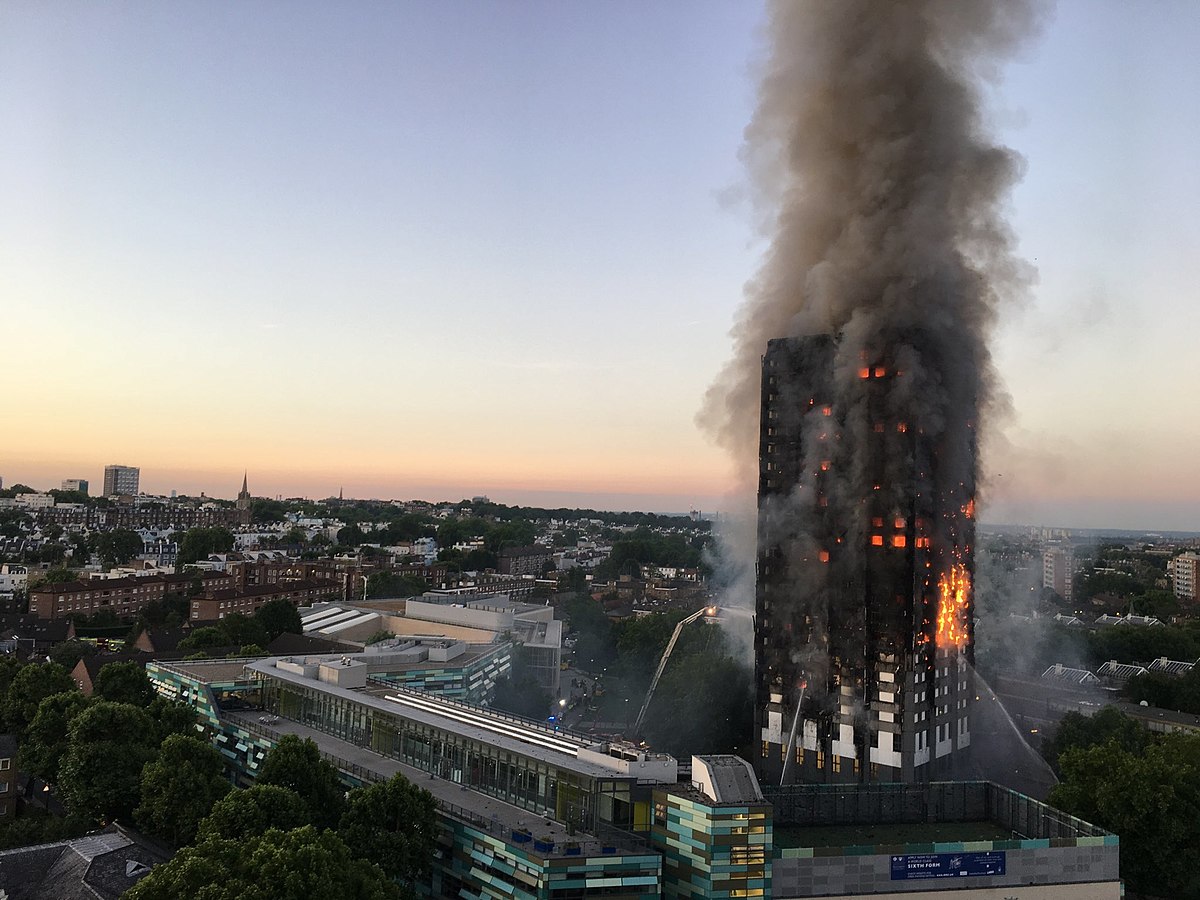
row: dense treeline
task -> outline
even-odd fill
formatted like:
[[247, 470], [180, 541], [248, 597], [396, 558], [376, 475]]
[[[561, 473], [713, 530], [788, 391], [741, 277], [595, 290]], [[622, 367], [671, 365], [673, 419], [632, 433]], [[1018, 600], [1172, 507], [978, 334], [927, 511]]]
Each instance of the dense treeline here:
[[1121, 842], [1121, 874], [1132, 893], [1185, 900], [1200, 896], [1200, 735], [1155, 735], [1110, 706], [1091, 718], [1074, 713], [1066, 715], [1046, 752], [1062, 778], [1048, 800], [1054, 806], [1118, 834]]
[[194, 746], [172, 745], [170, 759], [165, 745], [162, 761], [143, 775], [143, 795], [153, 796], [156, 817], [144, 813], [142, 821], [181, 848], [169, 862], [157, 867], [124, 896], [136, 900], [201, 896], [214, 900], [237, 900], [248, 895], [266, 900], [311, 896], [382, 900], [413, 896], [412, 884], [429, 872], [437, 831], [436, 806], [433, 796], [399, 776], [345, 793], [336, 769], [322, 757], [313, 741], [285, 734], [263, 759], [255, 785], [239, 791], [219, 777], [219, 757], [210, 745], [200, 754]]
[[410, 884], [428, 871], [436, 832], [436, 807], [432, 796], [400, 777], [345, 793], [336, 769], [323, 759], [312, 741], [285, 735], [264, 758], [255, 787], [243, 791], [232, 787], [221, 756], [198, 730], [193, 708], [157, 697], [140, 663], [110, 663], [99, 670], [93, 697], [85, 697], [65, 669], [54, 663], [21, 663], [9, 657], [0, 659], [0, 726], [18, 737], [18, 770], [52, 785], [67, 814], [57, 817], [42, 809], [29, 810], [0, 829], [0, 848], [75, 837], [115, 820], [131, 824], [179, 851], [170, 862], [157, 867], [126, 895], [136, 899], [201, 896], [214, 900], [308, 896], [394, 898], [411, 896]]

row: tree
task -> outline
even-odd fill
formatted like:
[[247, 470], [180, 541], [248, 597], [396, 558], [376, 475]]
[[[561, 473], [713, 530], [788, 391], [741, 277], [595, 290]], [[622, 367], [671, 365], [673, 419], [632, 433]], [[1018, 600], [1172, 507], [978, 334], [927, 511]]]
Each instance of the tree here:
[[107, 663], [100, 668], [94, 687], [94, 695], [104, 700], [142, 707], [148, 706], [155, 697], [155, 692], [145, 671], [144, 665], [132, 661]]
[[484, 549], [473, 549], [463, 556], [459, 564], [464, 571], [480, 571], [498, 568], [498, 558], [495, 552]]
[[52, 695], [78, 689], [68, 670], [54, 663], [34, 663], [23, 666], [14, 676], [5, 696], [2, 709], [5, 722], [8, 728], [18, 736], [18, 740], [23, 739], [27, 728], [35, 716], [41, 701]]
[[377, 572], [369, 576], [367, 584], [367, 596], [372, 599], [419, 596], [429, 589], [429, 585], [420, 576], [405, 574], [398, 574], [391, 572]]
[[261, 622], [242, 613], [233, 613], [220, 620], [219, 627], [225, 635], [225, 645], [236, 646], [251, 644], [264, 645], [269, 642], [266, 631]]
[[1165, 897], [1200, 897], [1200, 820], [1195, 813], [1200, 800], [1200, 737], [1169, 734], [1151, 744], [1144, 752], [1132, 752], [1113, 740], [1089, 747], [1066, 750], [1060, 760], [1063, 781], [1050, 793], [1050, 804], [1121, 835], [1121, 875], [1134, 891]]
[[195, 897], [204, 900], [293, 900], [297, 898], [320, 897], [324, 900], [393, 900], [403, 895], [374, 864], [355, 858], [337, 833], [307, 826], [286, 832], [272, 828], [265, 833], [238, 840], [207, 840], [179, 851], [170, 861], [158, 866], [122, 896], [127, 900], [174, 900], [181, 897]]
[[356, 547], [363, 543], [366, 537], [363, 531], [356, 525], [352, 524], [342, 528], [337, 533], [337, 543], [344, 546]]
[[92, 549], [108, 567], [125, 563], [143, 550], [143, 543], [141, 537], [135, 532], [128, 529], [119, 528], [111, 531], [98, 533], [93, 536]]
[[252, 521], [258, 524], [272, 522], [282, 522], [288, 510], [287, 504], [266, 498], [256, 498], [251, 500], [250, 508]]
[[52, 648], [49, 655], [51, 661], [61, 666], [70, 673], [82, 658], [93, 655], [96, 651], [95, 644], [77, 639], [70, 639]]
[[617, 630], [617, 649], [623, 673], [647, 684], [666, 647], [675, 628], [686, 615], [681, 609], [669, 612], [652, 614], [634, 618], [622, 623]]
[[600, 605], [586, 595], [576, 597], [564, 603], [564, 609], [571, 631], [576, 637], [575, 658], [580, 667], [595, 671], [607, 665], [617, 655], [612, 624]]
[[232, 551], [235, 542], [233, 534], [226, 528], [219, 526], [198, 527], [187, 530], [180, 542], [177, 560], [177, 570], [181, 570], [184, 566], [205, 558], [211, 554]]
[[345, 804], [344, 789], [340, 783], [337, 769], [321, 757], [318, 747], [310, 738], [301, 739], [294, 735], [284, 735], [265, 756], [259, 770], [257, 783], [284, 787], [295, 792], [305, 803], [308, 809], [308, 820], [321, 827], [336, 827]]
[[266, 633], [266, 641], [270, 642], [283, 633], [301, 634], [303, 630], [301, 618], [295, 606], [288, 600], [281, 598], [277, 598], [266, 603], [255, 612], [254, 619], [262, 626]]
[[46, 570], [37, 581], [37, 585], [48, 584], [58, 584], [70, 582], [76, 580], [78, 574], [76, 570], [64, 567], [60, 567]]
[[69, 728], [75, 717], [89, 705], [90, 700], [77, 689], [49, 696], [42, 700], [19, 748], [18, 765], [21, 770], [39, 777], [52, 784], [57, 783], [60, 763], [68, 748]]
[[70, 724], [67, 750], [61, 761], [58, 787], [71, 812], [97, 820], [103, 819], [126, 818], [131, 814], [139, 796], [139, 779], [143, 766], [154, 758], [160, 740], [153, 720], [147, 711], [127, 704], [99, 701], [79, 713]]
[[1107, 706], [1091, 717], [1075, 712], [1068, 713], [1062, 718], [1054, 735], [1044, 746], [1043, 754], [1049, 763], [1057, 770], [1060, 756], [1072, 749], [1086, 749], [1114, 741], [1121, 749], [1135, 753], [1141, 753], [1151, 741], [1152, 734], [1138, 722], [1112, 706]]
[[412, 882], [427, 873], [436, 843], [437, 827], [437, 808], [435, 800], [429, 792], [414, 785], [398, 773], [387, 781], [356, 789], [350, 792], [346, 811], [342, 816], [337, 832], [357, 854], [377, 865], [390, 877]]
[[655, 747], [684, 758], [702, 752], [731, 753], [744, 752], [742, 744], [752, 729], [752, 696], [750, 672], [730, 657], [698, 653], [678, 659], [673, 656], [661, 679], [644, 724], [645, 735]]
[[163, 741], [157, 758], [146, 764], [141, 775], [140, 805], [135, 811], [135, 818], [142, 827], [177, 847], [192, 842], [202, 819], [210, 813], [216, 803], [230, 791], [232, 785], [222, 776], [223, 768], [221, 756], [211, 744], [196, 737], [176, 734]]
[[227, 646], [229, 642], [226, 633], [222, 628], [215, 626], [205, 626], [194, 630], [185, 638], [178, 642], [177, 648], [182, 651], [204, 649]]
[[272, 828], [288, 831], [311, 823], [308, 817], [309, 811], [306, 803], [293, 791], [280, 786], [257, 783], [246, 789], [231, 791], [216, 803], [209, 814], [199, 825], [199, 837], [201, 841], [212, 839], [244, 840], [259, 835]]
[[156, 743], [160, 743], [173, 734], [187, 734], [192, 735], [196, 734], [197, 714], [195, 708], [184, 702], [169, 700], [160, 696], [155, 696], [147, 709], [154, 723], [156, 738]]

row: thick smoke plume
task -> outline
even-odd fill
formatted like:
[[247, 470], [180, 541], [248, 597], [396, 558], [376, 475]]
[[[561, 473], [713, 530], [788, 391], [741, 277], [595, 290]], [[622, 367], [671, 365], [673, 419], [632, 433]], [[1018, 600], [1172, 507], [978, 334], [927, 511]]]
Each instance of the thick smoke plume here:
[[[778, 0], [769, 6], [769, 47], [755, 114], [746, 132], [744, 153], [770, 242], [763, 265], [749, 286], [734, 331], [734, 355], [708, 392], [700, 421], [739, 459], [741, 472], [754, 472], [757, 456], [760, 362], [769, 338], [821, 333], [840, 334], [838, 369], [852, 373], [865, 352], [875, 358], [885, 353], [910, 375], [896, 404], [909, 405], [908, 419], [933, 434], [993, 405], [997, 395], [986, 341], [999, 309], [1028, 283], [1029, 271], [1013, 254], [1013, 238], [1003, 219], [1003, 203], [1021, 168], [1018, 156], [988, 138], [980, 91], [999, 63], [1032, 28], [1032, 5], [1020, 0], [838, 0]], [[973, 451], [947, 476], [974, 485]]]
[[[740, 548], [757, 546], [760, 578], [755, 643], [760, 765], [786, 782], [794, 743], [900, 769], [918, 764], [916, 746], [899, 747], [865, 702], [903, 680], [904, 667], [919, 664], [958, 705], [972, 653], [971, 592], [980, 417], [996, 410], [999, 394], [987, 344], [1002, 307], [1021, 294], [1031, 278], [1002, 215], [1008, 192], [1020, 174], [1020, 158], [989, 137], [983, 110], [984, 85], [1034, 25], [1033, 7], [1024, 0], [777, 0], [770, 5], [768, 53], [744, 152], [770, 244], [733, 329], [734, 355], [707, 394], [701, 420], [733, 454], [747, 480], [758, 479], [757, 540], [741, 532]], [[911, 734], [924, 749], [949, 740], [949, 702], [943, 699]], [[748, 569], [724, 605], [750, 607], [754, 597]], [[956, 674], [934, 668], [934, 649], [954, 654]], [[905, 702], [932, 704], [933, 689]]]

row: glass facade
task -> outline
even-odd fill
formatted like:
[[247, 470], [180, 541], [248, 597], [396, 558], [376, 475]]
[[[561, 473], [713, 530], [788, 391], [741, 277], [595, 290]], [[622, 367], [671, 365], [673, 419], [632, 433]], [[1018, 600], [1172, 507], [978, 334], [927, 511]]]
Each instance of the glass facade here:
[[329, 693], [318, 686], [297, 685], [269, 678], [263, 681], [262, 696], [264, 707], [270, 712], [398, 760], [433, 775], [587, 832], [603, 824], [627, 829], [633, 827], [633, 791], [635, 779], [593, 777], [478, 739], [402, 717], [349, 698]]

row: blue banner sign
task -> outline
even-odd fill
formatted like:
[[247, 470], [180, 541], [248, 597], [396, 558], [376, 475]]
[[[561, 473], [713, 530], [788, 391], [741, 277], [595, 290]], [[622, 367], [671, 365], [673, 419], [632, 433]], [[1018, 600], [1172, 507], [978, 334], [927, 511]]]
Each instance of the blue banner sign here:
[[971, 852], [891, 856], [891, 880], [908, 880], [968, 876], [992, 876], [1005, 874], [1005, 852]]

